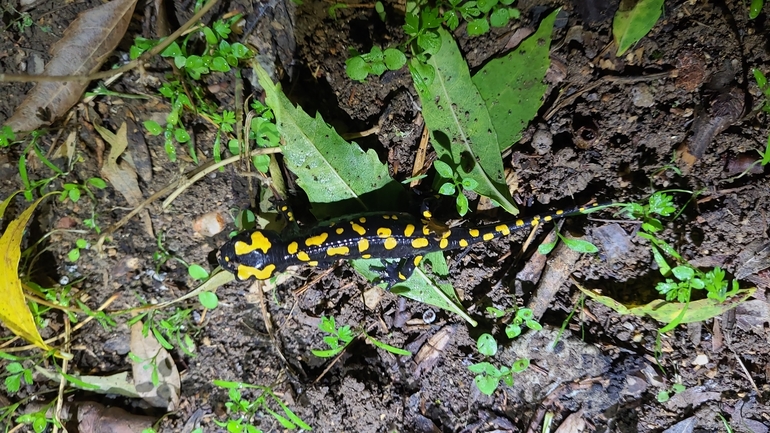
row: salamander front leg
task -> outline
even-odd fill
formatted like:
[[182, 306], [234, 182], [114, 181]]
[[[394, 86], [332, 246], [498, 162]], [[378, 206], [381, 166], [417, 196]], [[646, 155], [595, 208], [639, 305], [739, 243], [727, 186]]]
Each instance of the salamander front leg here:
[[386, 290], [390, 291], [392, 286], [407, 281], [421, 261], [423, 256], [415, 256], [413, 257], [409, 257], [398, 262], [389, 262], [383, 259], [383, 268], [380, 272], [380, 281], [387, 283]]

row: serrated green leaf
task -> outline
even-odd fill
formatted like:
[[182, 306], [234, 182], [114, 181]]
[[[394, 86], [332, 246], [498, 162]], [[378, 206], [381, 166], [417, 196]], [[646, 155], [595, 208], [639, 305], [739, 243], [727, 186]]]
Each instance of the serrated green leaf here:
[[429, 59], [428, 64], [436, 70], [435, 77], [430, 85], [416, 86], [422, 105], [424, 118], [432, 136], [432, 143], [439, 159], [456, 164], [462, 177], [470, 177], [479, 183], [475, 191], [496, 201], [507, 211], [514, 215], [518, 214], [505, 182], [502, 160], [496, 135], [486, 107], [471, 79], [467, 66], [451, 34], [440, 28], [441, 49]]
[[307, 194], [310, 200], [313, 214], [319, 219], [370, 210], [395, 210], [399, 202], [398, 198], [403, 192], [402, 186], [389, 176], [387, 165], [380, 162], [376, 152], [372, 149], [365, 153], [356, 143], [348, 143], [338, 135], [334, 129], [328, 126], [318, 114], [314, 120], [300, 108], [294, 106], [276, 86], [262, 67], [254, 63], [259, 80], [266, 92], [266, 104], [273, 110], [278, 128], [287, 144], [282, 148], [285, 161], [289, 169], [297, 175], [297, 183]]
[[516, 50], [501, 58], [492, 60], [473, 76], [473, 82], [485, 102], [497, 136], [500, 150], [506, 150], [521, 139], [522, 133], [529, 123], [536, 115], [542, 103], [547, 87], [542, 81], [550, 64], [550, 42], [555, 19], [560, 9], [556, 9], [544, 19], [535, 33], [522, 42]]
[[613, 20], [613, 36], [618, 48], [617, 57], [621, 56], [633, 45], [643, 38], [656, 24], [662, 13], [664, 0], [639, 0], [630, 10], [619, 10], [616, 14]]

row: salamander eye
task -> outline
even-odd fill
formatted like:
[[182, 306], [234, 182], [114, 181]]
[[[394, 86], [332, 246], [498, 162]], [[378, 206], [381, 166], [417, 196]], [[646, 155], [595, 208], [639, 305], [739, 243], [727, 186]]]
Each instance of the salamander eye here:
[[224, 269], [232, 273], [236, 273], [240, 262], [237, 255], [234, 250], [234, 241], [229, 241], [218, 250], [216, 254], [217, 260], [220, 266]]

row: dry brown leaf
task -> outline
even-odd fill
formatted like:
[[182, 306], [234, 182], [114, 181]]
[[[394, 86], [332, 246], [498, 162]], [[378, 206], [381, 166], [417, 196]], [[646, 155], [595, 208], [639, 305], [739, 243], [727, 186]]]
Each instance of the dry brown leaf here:
[[[151, 333], [145, 337], [142, 331], [143, 325], [141, 321], [132, 325], [131, 330], [130, 348], [132, 353], [143, 361], [137, 362], [132, 361], [132, 370], [134, 382], [137, 391], [145, 402], [155, 407], [165, 408], [169, 411], [175, 411], [179, 407], [181, 383], [179, 372], [172, 358]], [[153, 385], [154, 380], [159, 386]]]
[[77, 413], [78, 427], [78, 431], [82, 433], [136, 433], [141, 432], [152, 427], [156, 419], [152, 417], [132, 414], [118, 407], [106, 407], [99, 403], [90, 401], [79, 404]]
[[[126, 200], [130, 205], [135, 207], [139, 205], [144, 201], [144, 197], [139, 187], [136, 171], [125, 160], [118, 163], [118, 159], [124, 152], [128, 146], [127, 133], [127, 126], [124, 122], [116, 134], [98, 125], [93, 125], [102, 138], [110, 144], [110, 149], [108, 155], [105, 160], [101, 172], [102, 176], [107, 179], [110, 183]], [[144, 230], [149, 236], [154, 237], [150, 216], [148, 211], [145, 208], [140, 214], [142, 219]]]
[[[137, 0], [114, 0], [79, 14], [66, 30], [62, 38], [50, 48], [50, 52], [53, 57], [45, 67], [44, 75], [56, 76], [67, 75], [88, 75], [98, 70], [123, 37], [129, 24]], [[84, 82], [41, 82], [36, 85], [6, 123], [15, 131], [31, 131], [48, 124], [54, 119], [66, 113], [80, 98], [88, 83]], [[42, 110], [46, 115], [46, 120], [41, 119], [37, 114]]]

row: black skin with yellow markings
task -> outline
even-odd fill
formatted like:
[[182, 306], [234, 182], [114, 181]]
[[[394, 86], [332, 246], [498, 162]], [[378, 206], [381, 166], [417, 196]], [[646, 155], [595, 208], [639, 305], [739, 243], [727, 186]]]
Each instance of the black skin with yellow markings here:
[[271, 277], [292, 265], [329, 263], [341, 259], [375, 258], [384, 259], [403, 259], [398, 267], [389, 269], [384, 279], [390, 286], [409, 277], [424, 255], [431, 252], [464, 248], [474, 244], [507, 236], [512, 232], [571, 215], [583, 213], [598, 206], [594, 205], [565, 212], [560, 211], [547, 216], [536, 216], [528, 219], [469, 228], [460, 227], [443, 230], [429, 219], [417, 219], [409, 213], [376, 213], [364, 214], [320, 224], [301, 234], [284, 237], [277, 232], [266, 230], [256, 230], [240, 233], [225, 244], [218, 253], [218, 261], [223, 268], [233, 273], [238, 280], [246, 280], [252, 277], [263, 280]]

